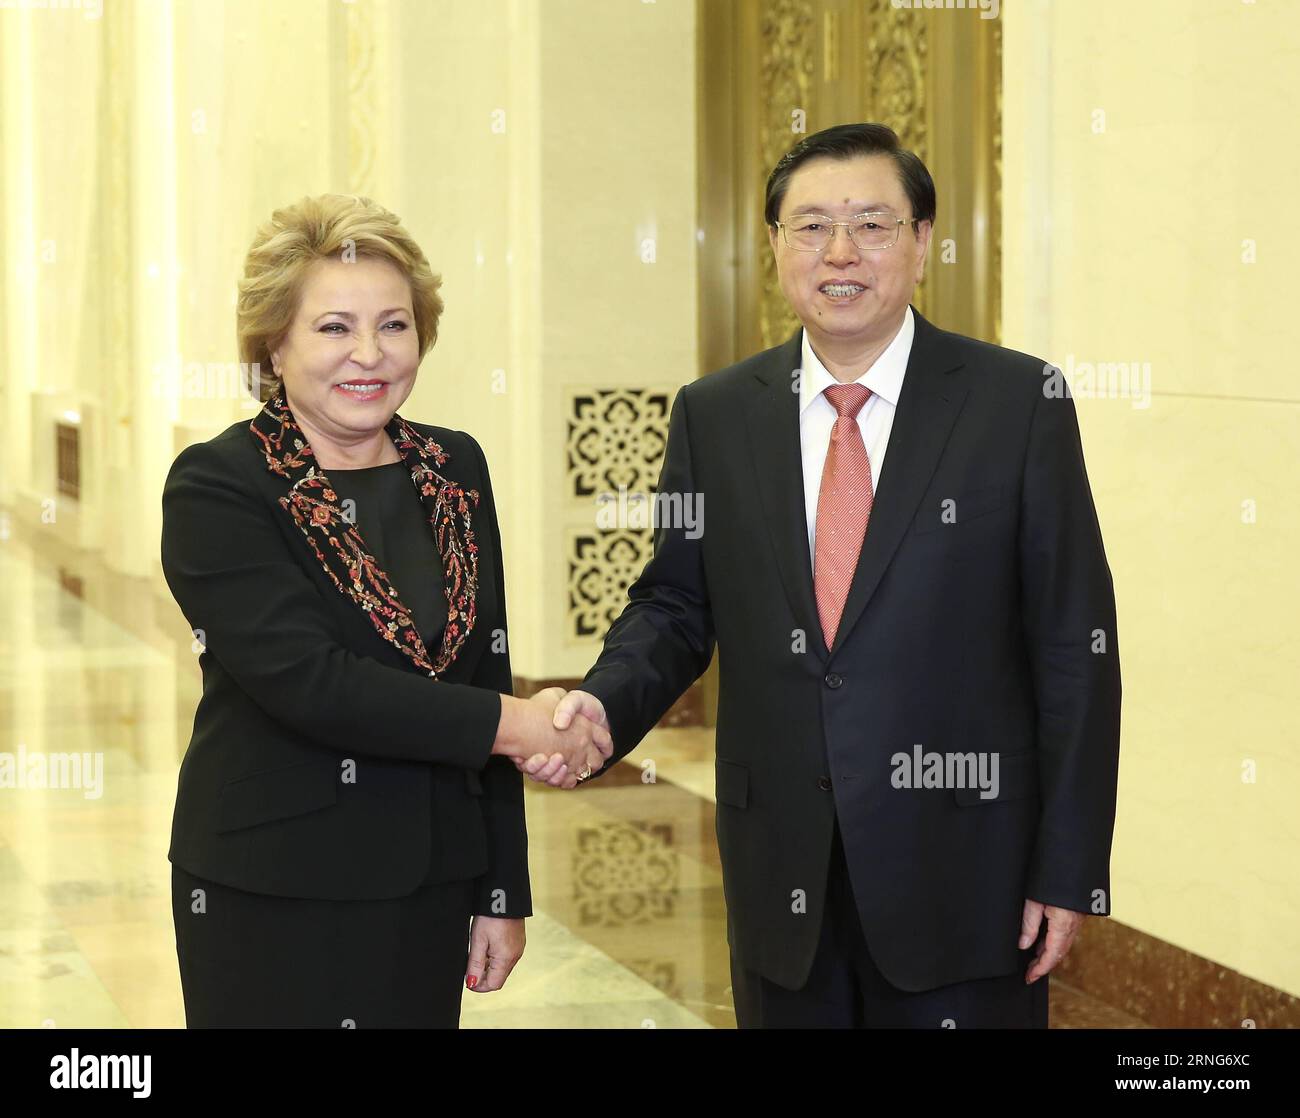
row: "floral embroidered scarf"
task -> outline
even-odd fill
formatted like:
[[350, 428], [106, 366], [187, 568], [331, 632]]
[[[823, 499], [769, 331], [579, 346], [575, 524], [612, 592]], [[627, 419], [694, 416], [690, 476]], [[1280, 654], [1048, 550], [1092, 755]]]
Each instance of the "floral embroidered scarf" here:
[[315, 463], [313, 450], [289, 409], [282, 386], [250, 423], [250, 432], [266, 459], [268, 470], [290, 481], [289, 492], [278, 501], [294, 521], [336, 587], [367, 613], [379, 634], [408, 657], [414, 666], [434, 679], [444, 674], [475, 625], [478, 551], [470, 521], [481, 497], [476, 489], [465, 490], [433, 469], [451, 460], [446, 451], [395, 413], [385, 429], [406, 464], [429, 520], [443, 566], [448, 618], [437, 657], [431, 658], [406, 608], [355, 526], [344, 513], [325, 473]]

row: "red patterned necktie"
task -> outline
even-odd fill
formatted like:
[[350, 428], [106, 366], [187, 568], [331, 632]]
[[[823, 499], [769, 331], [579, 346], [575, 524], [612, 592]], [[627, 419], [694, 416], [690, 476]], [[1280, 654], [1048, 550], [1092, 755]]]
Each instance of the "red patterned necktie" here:
[[832, 430], [819, 491], [815, 529], [814, 590], [823, 634], [828, 650], [833, 644], [865, 534], [873, 501], [873, 492], [869, 459], [856, 416], [872, 392], [864, 385], [853, 383], [827, 387], [824, 394], [839, 413]]

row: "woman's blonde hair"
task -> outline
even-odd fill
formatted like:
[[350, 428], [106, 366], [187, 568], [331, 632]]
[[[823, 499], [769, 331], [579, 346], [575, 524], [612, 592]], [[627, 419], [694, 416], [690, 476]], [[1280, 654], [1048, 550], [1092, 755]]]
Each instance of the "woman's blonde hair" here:
[[413, 315], [421, 359], [435, 343], [443, 302], [438, 292], [442, 279], [432, 271], [426, 257], [395, 214], [364, 196], [322, 193], [277, 210], [258, 231], [247, 254], [237, 299], [237, 338], [245, 385], [250, 393], [265, 403], [281, 386], [272, 368], [271, 353], [283, 340], [297, 312], [307, 270], [318, 260], [368, 258], [388, 260], [400, 270], [410, 284]]

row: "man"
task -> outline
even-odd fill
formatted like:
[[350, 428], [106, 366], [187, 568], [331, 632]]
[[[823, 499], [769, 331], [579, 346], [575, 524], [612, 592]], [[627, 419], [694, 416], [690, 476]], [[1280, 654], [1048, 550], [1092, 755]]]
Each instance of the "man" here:
[[[704, 530], [659, 522], [654, 551], [586, 679], [555, 708], [558, 728], [580, 712], [612, 730], [615, 762], [632, 749], [718, 652], [717, 819], [739, 1026], [1047, 1027], [1047, 974], [1067, 952], [1086, 914], [1110, 913], [1109, 864], [1117, 781], [1120, 687], [1113, 588], [1087, 478], [1073, 402], [1055, 371], [1038, 359], [936, 329], [909, 305], [924, 270], [937, 202], [927, 168], [881, 124], [837, 126], [803, 139], [778, 163], [767, 183], [766, 218], [782, 290], [804, 327], [786, 343], [683, 387], [674, 404], [659, 492], [706, 498]], [[523, 765], [534, 778], [568, 786], [583, 777], [540, 755]]]

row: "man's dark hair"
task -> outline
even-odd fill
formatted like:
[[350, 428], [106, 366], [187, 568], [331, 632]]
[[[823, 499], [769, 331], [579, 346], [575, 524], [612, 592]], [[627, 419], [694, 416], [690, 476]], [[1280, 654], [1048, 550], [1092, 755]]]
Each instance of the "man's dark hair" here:
[[902, 147], [896, 133], [886, 125], [877, 123], [858, 123], [834, 126], [805, 137], [785, 154], [774, 167], [767, 181], [764, 217], [768, 226], [774, 226], [793, 174], [803, 164], [813, 159], [826, 157], [843, 160], [872, 155], [887, 155], [893, 159], [912, 210], [912, 222], [933, 221], [936, 213], [936, 194], [932, 177], [923, 162], [912, 152]]

